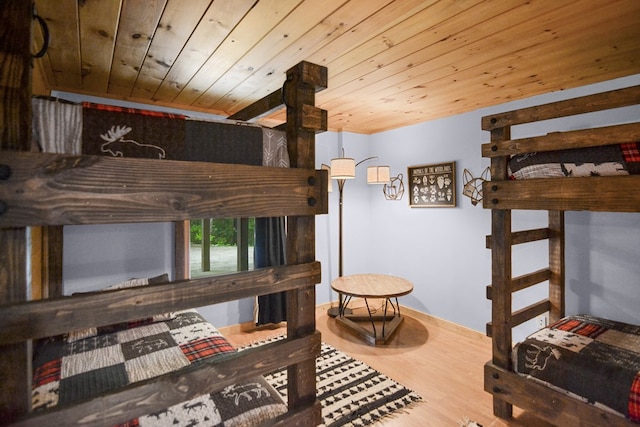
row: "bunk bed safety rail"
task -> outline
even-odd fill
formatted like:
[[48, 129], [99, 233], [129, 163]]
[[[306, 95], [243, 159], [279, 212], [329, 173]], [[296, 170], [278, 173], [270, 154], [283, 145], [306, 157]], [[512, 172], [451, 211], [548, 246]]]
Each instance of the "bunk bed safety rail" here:
[[560, 101], [486, 116], [482, 118], [481, 124], [482, 130], [491, 131], [505, 127], [528, 123], [611, 109], [640, 104], [640, 85], [626, 88]]
[[272, 168], [268, 167], [164, 160], [160, 161], [141, 159], [2, 151], [0, 155], [0, 163], [6, 172], [5, 179], [0, 180], [0, 227], [20, 227], [38, 225], [63, 225], [186, 220], [190, 218], [237, 217], [259, 217], [326, 214], [329, 210], [326, 198], [327, 184], [326, 171], [297, 168]]

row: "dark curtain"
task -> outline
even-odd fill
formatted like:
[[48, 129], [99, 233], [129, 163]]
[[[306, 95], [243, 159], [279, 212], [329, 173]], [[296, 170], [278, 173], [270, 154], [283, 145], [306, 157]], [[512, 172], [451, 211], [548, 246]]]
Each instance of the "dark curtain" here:
[[[284, 265], [286, 260], [285, 256], [285, 218], [281, 217], [273, 217], [271, 218], [256, 218], [255, 223], [255, 233], [254, 264], [255, 268]], [[278, 323], [286, 320], [286, 292], [282, 292], [258, 297], [258, 311], [255, 324], [260, 325], [272, 323]]]

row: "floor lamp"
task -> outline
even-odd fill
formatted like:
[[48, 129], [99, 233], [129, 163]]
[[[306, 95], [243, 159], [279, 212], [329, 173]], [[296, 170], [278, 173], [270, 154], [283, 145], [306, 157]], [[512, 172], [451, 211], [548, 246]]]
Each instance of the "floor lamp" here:
[[[376, 157], [370, 157], [356, 163], [353, 158], [348, 158], [342, 157], [332, 159], [330, 169], [330, 179], [337, 180], [339, 192], [339, 231], [338, 235], [339, 239], [338, 254], [338, 277], [343, 277], [343, 191], [346, 180], [355, 179], [355, 172], [357, 166], [367, 161], [378, 158]], [[367, 169], [367, 180], [368, 184], [385, 184], [390, 182], [390, 168], [387, 166], [372, 166]], [[342, 294], [339, 292], [339, 307], [330, 307], [327, 314], [331, 317], [336, 317], [342, 304]]]

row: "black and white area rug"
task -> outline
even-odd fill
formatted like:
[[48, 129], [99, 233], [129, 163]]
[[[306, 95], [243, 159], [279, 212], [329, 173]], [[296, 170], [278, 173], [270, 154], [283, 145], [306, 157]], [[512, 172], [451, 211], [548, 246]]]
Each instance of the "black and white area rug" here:
[[[348, 426], [367, 426], [387, 416], [392, 416], [400, 411], [408, 409], [413, 405], [423, 400], [419, 395], [370, 367], [366, 364], [351, 357], [326, 343], [322, 343], [321, 355], [316, 360], [317, 395], [322, 404], [323, 426], [329, 427]], [[286, 402], [287, 386], [287, 372], [285, 368], [264, 376], [266, 380], [281, 394]]]

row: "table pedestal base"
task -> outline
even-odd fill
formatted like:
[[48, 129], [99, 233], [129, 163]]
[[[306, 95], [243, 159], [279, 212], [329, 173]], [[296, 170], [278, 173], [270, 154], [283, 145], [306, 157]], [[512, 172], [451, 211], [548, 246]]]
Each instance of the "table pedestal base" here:
[[[354, 331], [373, 345], [377, 345], [386, 344], [393, 336], [398, 328], [405, 319], [401, 317], [397, 297], [395, 305], [389, 297], [385, 301], [385, 313], [387, 313], [387, 309], [389, 305], [393, 308], [393, 314], [375, 315], [372, 314], [366, 298], [365, 302], [367, 306], [368, 315], [361, 315], [351, 314], [351, 310], [346, 307], [351, 298], [346, 298], [343, 302], [342, 306], [339, 307], [338, 314], [335, 319], [340, 324]], [[371, 326], [365, 327], [360, 324], [362, 322], [369, 322]], [[382, 322], [382, 325], [376, 326], [375, 322]]]

